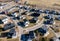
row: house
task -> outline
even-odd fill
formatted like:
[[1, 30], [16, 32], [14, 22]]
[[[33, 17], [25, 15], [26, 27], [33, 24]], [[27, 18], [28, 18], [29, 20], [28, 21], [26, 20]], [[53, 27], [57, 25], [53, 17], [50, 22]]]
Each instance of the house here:
[[39, 18], [35, 17], [31, 19], [28, 21], [31, 23], [37, 23], [38, 19]]
[[15, 29], [11, 29], [9, 32], [9, 33], [13, 34], [12, 37], [13, 38], [17, 37], [16, 36], [16, 32]]
[[18, 17], [14, 17], [11, 19], [16, 20], [20, 20], [20, 17], [22, 16], [16, 16]]
[[41, 15], [38, 13], [33, 13], [29, 16], [38, 17]]
[[22, 16], [21, 14], [20, 19], [26, 19], [26, 18], [23, 14]]
[[13, 17], [17, 17], [19, 15], [15, 12], [13, 12], [12, 15]]
[[54, 19], [59, 20], [60, 20], [60, 17]]
[[37, 29], [40, 34], [41, 32], [40, 36], [41, 35], [45, 37], [49, 34], [46, 33], [49, 33], [48, 30], [47, 26], [43, 25], [45, 26], [40, 27], [42, 28]]
[[46, 19], [50, 19], [53, 18], [53, 15], [48, 15], [43, 17]]
[[44, 10], [45, 15], [46, 14], [49, 14], [50, 10], [46, 10], [48, 9]]
[[1, 6], [0, 5], [0, 9], [3, 9], [5, 7]]
[[54, 19], [59, 20], [60, 20], [60, 15], [57, 15], [59, 16]]
[[22, 9], [23, 7], [23, 5], [19, 5], [19, 9]]
[[26, 27], [29, 25], [29, 21], [25, 19], [24, 20], [23, 22], [19, 22], [17, 23], [19, 26]]
[[31, 31], [29, 33], [29, 38], [32, 39], [34, 38], [34, 33], [35, 32]]
[[4, 31], [12, 28], [16, 26], [12, 23], [7, 23], [9, 24], [5, 24], [3, 30]]
[[24, 21], [25, 28], [26, 27], [29, 25], [29, 21], [26, 19], [22, 20]]
[[29, 34], [22, 34], [21, 37], [21, 41], [27, 41], [29, 38]]
[[23, 34], [21, 35], [21, 39], [22, 41], [26, 41], [31, 40], [32, 41], [32, 40], [34, 37], [34, 32], [32, 31], [30, 31], [29, 34]]
[[53, 37], [52, 39], [55, 41], [60, 41], [60, 37]]
[[51, 14], [56, 14], [57, 12], [53, 10], [52, 10], [48, 13]]
[[0, 14], [5, 14], [4, 10], [3, 12], [0, 12]]
[[36, 9], [35, 12], [39, 13], [41, 11], [38, 9]]
[[1, 33], [1, 37], [3, 37], [12, 38], [12, 34], [8, 33], [10, 32], [4, 32], [6, 33]]
[[50, 41], [54, 41], [51, 37], [49, 40]]
[[5, 24], [7, 24], [9, 19], [6, 17], [2, 19], [2, 22]]
[[26, 40], [29, 41], [33, 41], [30, 39]]
[[0, 18], [0, 24], [3, 24], [2, 20]]
[[17, 22], [18, 26], [24, 27], [25, 26], [23, 22], [18, 22], [18, 24]]
[[54, 22], [53, 18], [50, 19], [43, 22], [45, 24], [54, 24]]
[[35, 9], [33, 7], [32, 10], [31, 8], [29, 12], [35, 12]]
[[7, 14], [7, 16], [12, 17], [14, 17], [10, 14]]
[[39, 9], [40, 14], [41, 13], [43, 13], [45, 12], [41, 9]]
[[24, 10], [25, 9], [27, 11], [31, 10], [30, 9], [30, 6], [25, 6]]
[[60, 15], [60, 12], [58, 12], [54, 15]]
[[15, 32], [16, 33], [14, 29], [11, 29], [9, 32], [1, 33], [1, 37], [13, 38], [13, 36], [16, 36]]
[[44, 35], [46, 32], [47, 31], [42, 28], [38, 28], [40, 29], [37, 29], [39, 33], [40, 31], [41, 35]]

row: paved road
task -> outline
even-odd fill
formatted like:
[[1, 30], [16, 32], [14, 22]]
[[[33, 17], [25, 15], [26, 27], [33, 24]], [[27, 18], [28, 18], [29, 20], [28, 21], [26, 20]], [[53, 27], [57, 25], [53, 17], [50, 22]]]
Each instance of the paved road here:
[[41, 22], [36, 25], [32, 27], [27, 28], [23, 29], [27, 31], [25, 32], [33, 31], [39, 28], [43, 25], [44, 17]]

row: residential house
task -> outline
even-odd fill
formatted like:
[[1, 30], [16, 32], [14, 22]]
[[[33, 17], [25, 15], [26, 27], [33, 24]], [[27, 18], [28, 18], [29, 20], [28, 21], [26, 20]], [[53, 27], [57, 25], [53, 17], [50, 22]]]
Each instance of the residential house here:
[[4, 31], [12, 28], [16, 26], [12, 23], [7, 23], [9, 24], [5, 24], [3, 30]]
[[39, 17], [41, 15], [38, 13], [33, 13], [29, 16], [35, 17]]
[[5, 24], [7, 24], [9, 19], [6, 17], [2, 19], [2, 22]]
[[55, 23], [53, 19], [53, 18], [50, 19], [43, 22], [45, 24], [54, 24]]
[[40, 34], [41, 35], [45, 37], [49, 34], [48, 29], [46, 25], [43, 25], [41, 28], [37, 29]]
[[36, 17], [33, 18], [28, 21], [31, 23], [38, 23], [38, 18]]
[[29, 21], [25, 19], [24, 20], [23, 22], [19, 22], [17, 23], [19, 26], [26, 27], [29, 25]]
[[34, 32], [32, 31], [30, 31], [29, 34], [22, 34], [21, 36], [21, 40], [24, 41], [30, 41], [28, 40], [32, 41], [32, 40], [34, 37]]

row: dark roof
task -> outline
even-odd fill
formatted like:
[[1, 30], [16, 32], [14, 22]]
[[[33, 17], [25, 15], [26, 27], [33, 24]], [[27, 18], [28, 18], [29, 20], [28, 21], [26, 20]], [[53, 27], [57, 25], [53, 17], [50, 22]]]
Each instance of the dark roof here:
[[4, 33], [2, 33], [1, 36], [2, 37], [12, 38], [12, 33], [6, 32]]
[[7, 30], [12, 28], [16, 26], [12, 23], [9, 23], [5, 25], [4, 26], [3, 30]]
[[41, 15], [38, 13], [33, 13], [29, 16], [38, 17]]
[[31, 24], [32, 23], [37, 23], [35, 22], [39, 19], [35, 17], [36, 18], [33, 18], [29, 20]]
[[44, 10], [45, 15], [46, 14], [49, 14], [50, 10], [46, 10], [48, 9]]
[[34, 11], [38, 13], [41, 11], [38, 9], [36, 10]]
[[38, 30], [38, 32], [45, 34], [46, 32], [47, 31], [42, 28], [40, 28], [36, 30]]
[[23, 22], [18, 22], [17, 24], [22, 27], [25, 27], [25, 23], [29, 20], [24, 19]]
[[48, 13], [51, 14], [56, 14], [57, 12], [53, 10], [52, 10]]
[[12, 15], [11, 14], [7, 14], [7, 16], [12, 17]]
[[27, 41], [29, 37], [29, 34], [22, 34], [21, 36], [21, 40], [23, 41]]
[[44, 21], [44, 24], [53, 24], [53, 19], [49, 19], [51, 20]]
[[17, 24], [20, 26], [24, 27], [24, 25], [25, 27], [24, 22], [18, 22]]
[[35, 12], [35, 9], [33, 8], [29, 10], [31, 11], [29, 12]]
[[0, 12], [0, 14], [5, 14], [5, 12]]
[[22, 11], [21, 15], [26, 15], [26, 13], [27, 11], [23, 12]]
[[52, 38], [48, 40], [53, 41], [54, 41]]
[[12, 29], [8, 32], [11, 33], [15, 33], [16, 32], [15, 29]]
[[59, 20], [60, 20], [60, 17], [58, 17], [54, 19]]
[[18, 20], [20, 19], [20, 16], [16, 16], [18, 17], [14, 17], [11, 19]]
[[43, 17], [46, 19], [50, 19], [54, 17], [52, 15], [48, 15]]
[[29, 38], [33, 39], [34, 37], [34, 33], [35, 32], [31, 31], [29, 33]]
[[2, 20], [0, 18], [0, 24], [3, 24]]
[[29, 39], [33, 39], [34, 37], [34, 32], [32, 31], [30, 31], [29, 34], [22, 34], [21, 36], [21, 40], [23, 41], [27, 41]]

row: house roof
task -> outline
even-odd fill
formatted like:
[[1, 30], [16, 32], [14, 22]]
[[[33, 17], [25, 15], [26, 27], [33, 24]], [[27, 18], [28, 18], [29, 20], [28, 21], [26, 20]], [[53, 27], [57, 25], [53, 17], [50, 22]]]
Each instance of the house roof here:
[[34, 17], [36, 18], [33, 18], [29, 20], [31, 24], [32, 23], [36, 23], [38, 19], [39, 18]]
[[12, 23], [9, 23], [5, 25], [4, 26], [3, 30], [7, 30], [12, 28], [16, 26]]
[[38, 13], [33, 13], [29, 16], [38, 17], [41, 15]]

